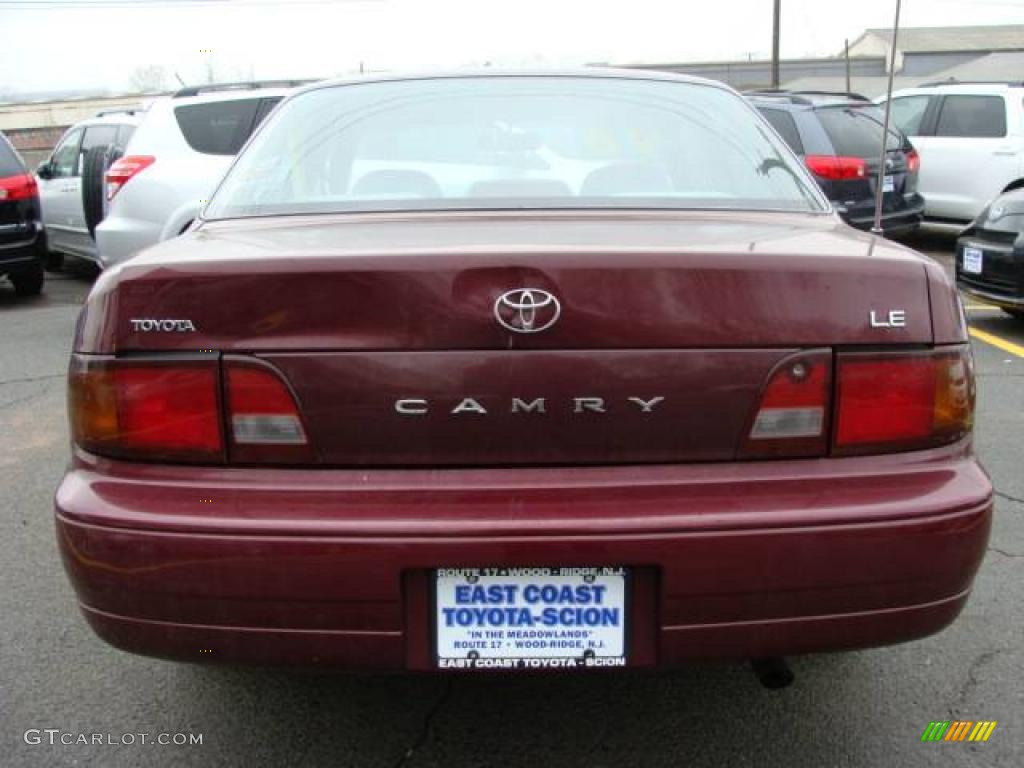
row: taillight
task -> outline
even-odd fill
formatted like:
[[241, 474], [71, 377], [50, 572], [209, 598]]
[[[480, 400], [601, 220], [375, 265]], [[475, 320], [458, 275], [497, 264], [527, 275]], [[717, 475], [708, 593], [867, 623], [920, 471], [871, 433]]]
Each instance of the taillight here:
[[746, 458], [787, 456], [792, 457], [823, 456], [827, 451], [829, 418], [831, 406], [832, 357], [830, 351], [821, 350], [800, 353], [787, 358], [775, 367], [763, 391], [740, 455]]
[[168, 460], [206, 463], [223, 461], [224, 453], [219, 402], [219, 378], [216, 360], [157, 362], [106, 359], [92, 360], [77, 356], [73, 359], [69, 377], [69, 409], [73, 436], [76, 443], [88, 451], [101, 455], [148, 460]]
[[804, 159], [805, 164], [815, 175], [828, 180], [840, 180], [863, 179], [867, 177], [867, 163], [863, 158], [825, 155], [807, 155]]
[[907, 172], [911, 173], [915, 173], [920, 170], [921, 162], [919, 154], [916, 150], [911, 150], [907, 153], [906, 158]]
[[294, 396], [276, 371], [257, 362], [230, 358], [225, 361], [228, 423], [231, 440], [230, 457], [235, 462], [311, 463], [315, 458], [306, 435]]
[[216, 358], [152, 360], [123, 359], [74, 355], [69, 374], [69, 411], [74, 442], [90, 453], [114, 458], [193, 463], [314, 463], [317, 459], [308, 441], [294, 396], [275, 369], [255, 359], [227, 358], [222, 366]]
[[105, 176], [107, 191], [107, 199], [111, 200], [126, 183], [155, 162], [155, 157], [151, 156], [132, 155], [119, 158], [107, 171]]
[[19, 174], [17, 175], [0, 178], [0, 201], [11, 201], [34, 198], [38, 196], [38, 190], [35, 178], [30, 174]]
[[833, 453], [839, 455], [877, 453], [924, 448], [950, 443], [968, 434], [973, 426], [975, 391], [972, 361], [969, 348], [965, 346], [918, 352], [882, 353], [842, 353], [838, 357], [836, 423]]
[[975, 399], [973, 364], [968, 345], [921, 351], [879, 352], [839, 352], [836, 356], [833, 382], [833, 355], [826, 351], [806, 351], [786, 358], [773, 369], [759, 401], [739, 453], [741, 458], [786, 458], [864, 455], [923, 449], [956, 442], [972, 430]]

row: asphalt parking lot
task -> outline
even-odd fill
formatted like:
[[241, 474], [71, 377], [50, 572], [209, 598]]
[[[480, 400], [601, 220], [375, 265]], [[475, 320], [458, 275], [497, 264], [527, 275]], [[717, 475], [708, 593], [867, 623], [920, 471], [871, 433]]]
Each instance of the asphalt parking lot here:
[[[974, 302], [968, 302], [979, 380], [978, 449], [997, 487], [996, 516], [990, 548], [966, 611], [949, 630], [925, 640], [892, 648], [792, 659], [797, 682], [785, 691], [764, 691], [744, 664], [698, 665], [670, 672], [556, 677], [368, 677], [171, 663], [123, 654], [96, 640], [79, 614], [54, 546], [51, 498], [67, 457], [63, 376], [76, 314], [91, 284], [92, 272], [81, 265], [69, 265], [63, 274], [50, 278], [42, 298], [17, 300], [7, 283], [0, 285], [0, 477], [4, 534], [0, 539], [0, 763], [7, 766], [268, 765], [309, 766], [762, 766], [1024, 766], [1024, 521], [1024, 324]], [[72, 744], [25, 743], [30, 728], [121, 739], [124, 734], [202, 734], [202, 745]], [[922, 743], [919, 738], [930, 720], [997, 720], [988, 743]], [[934, 234], [912, 243], [948, 263], [952, 239]]]

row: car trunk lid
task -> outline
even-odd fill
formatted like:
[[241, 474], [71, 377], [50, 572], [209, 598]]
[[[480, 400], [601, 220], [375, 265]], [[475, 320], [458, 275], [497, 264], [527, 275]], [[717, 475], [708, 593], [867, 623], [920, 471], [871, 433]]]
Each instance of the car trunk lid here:
[[[736, 456], [768, 377], [780, 362], [802, 349], [931, 343], [927, 279], [920, 258], [905, 249], [846, 229], [830, 216], [636, 213], [452, 214], [211, 223], [126, 264], [101, 281], [83, 319], [77, 350], [128, 355], [213, 350], [230, 359], [257, 356], [281, 372], [295, 395], [320, 462], [336, 465], [454, 465], [623, 463], [727, 460]], [[562, 310], [548, 329], [521, 334], [523, 288], [533, 292], [534, 331], [553, 317], [538, 299], [551, 295]], [[502, 296], [512, 292], [515, 306], [496, 309]]]

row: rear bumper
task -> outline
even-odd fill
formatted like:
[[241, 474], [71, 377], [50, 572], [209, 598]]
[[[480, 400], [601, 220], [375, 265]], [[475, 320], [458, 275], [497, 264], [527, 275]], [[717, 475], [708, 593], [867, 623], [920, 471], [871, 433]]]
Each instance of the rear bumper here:
[[998, 307], [1019, 311], [1024, 310], [1024, 291], [1014, 291], [993, 289], [987, 286], [982, 287], [962, 279], [957, 279], [957, 286], [963, 293]]
[[361, 472], [203, 469], [196, 471], [79, 460], [57, 491], [57, 532], [62, 555], [86, 617], [99, 636], [128, 651], [198, 661], [313, 664], [379, 670], [432, 669], [429, 570], [438, 567], [626, 565], [632, 567], [629, 655], [632, 665], [670, 665], [693, 659], [760, 657], [894, 643], [934, 633], [952, 621], [964, 605], [988, 539], [992, 505], [989, 479], [963, 445], [951, 449], [885, 457], [702, 466]]
[[20, 225], [8, 225], [0, 226], [0, 274], [12, 273], [36, 268], [45, 259], [45, 250], [42, 243], [42, 229], [34, 223]]
[[[923, 220], [925, 203], [924, 198], [917, 194], [903, 199], [897, 207], [883, 210], [882, 221], [882, 227], [885, 234], [892, 235], [905, 234], [917, 229]], [[847, 223], [856, 228], [869, 231], [874, 225], [874, 206], [871, 204], [849, 209], [841, 215]]]
[[109, 268], [130, 258], [146, 248], [160, 242], [161, 238], [160, 224], [151, 221], [129, 218], [112, 212], [96, 227], [96, 239], [97, 261], [104, 268]]
[[[996, 242], [973, 236], [966, 236], [958, 239], [955, 264], [957, 286], [966, 293], [984, 301], [1001, 307], [1018, 311], [1024, 309], [1024, 250], [1010, 243]], [[963, 271], [964, 249], [969, 246], [981, 249], [985, 265], [983, 274], [968, 273]]]

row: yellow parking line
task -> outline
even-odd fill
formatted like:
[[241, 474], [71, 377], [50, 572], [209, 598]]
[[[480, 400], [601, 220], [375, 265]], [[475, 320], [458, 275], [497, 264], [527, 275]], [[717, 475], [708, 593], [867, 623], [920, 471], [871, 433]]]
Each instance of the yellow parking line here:
[[970, 304], [965, 306], [965, 310], [972, 310], [976, 311], [980, 310], [985, 311], [1001, 311], [1000, 308], [992, 305], [980, 305]]
[[1024, 358], [1024, 346], [1012, 342], [984, 331], [971, 327], [969, 329], [970, 335], [986, 343], [1017, 356]]

